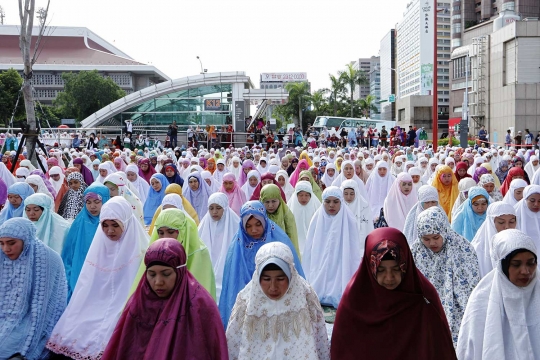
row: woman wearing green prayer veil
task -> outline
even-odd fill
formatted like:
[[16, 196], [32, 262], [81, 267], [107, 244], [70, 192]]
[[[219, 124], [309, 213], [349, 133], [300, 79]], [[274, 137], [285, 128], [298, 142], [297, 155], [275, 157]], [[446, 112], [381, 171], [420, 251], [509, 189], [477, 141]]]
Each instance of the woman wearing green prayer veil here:
[[313, 192], [319, 200], [320, 201], [322, 202], [322, 191], [319, 186], [315, 181], [310, 171], [309, 170], [305, 170], [301, 172], [299, 176], [298, 181], [305, 180], [303, 181], [308, 181], [310, 182], [312, 186]]
[[[161, 238], [176, 238], [182, 245], [186, 251], [187, 259], [187, 269], [204, 288], [216, 299], [216, 290], [215, 279], [209, 251], [207, 247], [199, 237], [197, 226], [194, 220], [185, 215], [184, 211], [177, 209], [171, 208], [162, 211], [156, 219], [155, 226], [150, 239], [150, 244]], [[146, 269], [143, 263], [141, 264], [130, 293], [134, 292], [141, 278], [145, 273]]]
[[299, 258], [300, 258], [300, 251], [298, 243], [298, 236], [296, 224], [294, 216], [281, 196], [281, 192], [277, 185], [273, 184], [267, 184], [262, 189], [260, 195], [260, 201], [265, 206], [268, 218], [275, 222], [289, 237], [296, 251]]

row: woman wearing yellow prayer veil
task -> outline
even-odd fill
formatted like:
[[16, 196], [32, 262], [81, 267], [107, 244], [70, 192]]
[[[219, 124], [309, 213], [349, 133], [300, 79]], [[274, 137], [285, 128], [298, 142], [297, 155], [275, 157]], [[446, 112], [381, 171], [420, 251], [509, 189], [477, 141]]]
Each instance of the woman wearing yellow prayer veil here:
[[[187, 269], [206, 290], [216, 299], [216, 290], [215, 279], [209, 251], [207, 247], [199, 237], [197, 225], [181, 210], [172, 208], [161, 211], [155, 222], [155, 227], [150, 238], [150, 244], [161, 238], [176, 238], [185, 249], [187, 257]], [[136, 289], [141, 277], [145, 274], [146, 268], [142, 262], [130, 292], [132, 294]]]
[[309, 157], [308, 152], [305, 150], [304, 149], [300, 155], [299, 160], [303, 160], [304, 158], [308, 163], [310, 168], [313, 164], [312, 161]]
[[[182, 199], [182, 204], [184, 209], [191, 217], [195, 222], [198, 227], [200, 221], [196, 211], [186, 198], [182, 194], [182, 187], [175, 183], [174, 183], [167, 186], [165, 192], [166, 195], [171, 194], [175, 194], [179, 195]], [[159, 206], [156, 211], [154, 215], [148, 231], [149, 235], [152, 235], [155, 226], [155, 222], [157, 218], [161, 212], [161, 206]]]
[[432, 186], [436, 188], [438, 192], [439, 196], [439, 204], [443, 209], [451, 222], [451, 216], [452, 208], [455, 201], [459, 194], [458, 183], [457, 179], [453, 173], [452, 169], [448, 165], [444, 165], [439, 167], [433, 179]]

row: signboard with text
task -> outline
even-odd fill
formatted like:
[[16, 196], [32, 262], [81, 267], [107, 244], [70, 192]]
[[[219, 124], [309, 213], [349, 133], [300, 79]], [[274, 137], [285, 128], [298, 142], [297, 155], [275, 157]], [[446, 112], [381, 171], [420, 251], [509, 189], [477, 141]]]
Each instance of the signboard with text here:
[[217, 111], [221, 110], [221, 99], [204, 99], [204, 110], [207, 111]]
[[434, 22], [436, 18], [433, 5], [433, 1], [427, 0], [420, 0], [420, 71], [421, 78], [420, 91], [420, 95], [431, 95], [433, 91], [433, 87], [434, 75], [433, 71], [434, 51]]
[[245, 121], [245, 102], [243, 101], [235, 101], [234, 106], [234, 115], [235, 123], [234, 127], [235, 131], [241, 131], [241, 132], [245, 131], [246, 124]]
[[307, 73], [300, 72], [302, 73], [261, 73], [261, 82], [300, 82], [307, 81]]

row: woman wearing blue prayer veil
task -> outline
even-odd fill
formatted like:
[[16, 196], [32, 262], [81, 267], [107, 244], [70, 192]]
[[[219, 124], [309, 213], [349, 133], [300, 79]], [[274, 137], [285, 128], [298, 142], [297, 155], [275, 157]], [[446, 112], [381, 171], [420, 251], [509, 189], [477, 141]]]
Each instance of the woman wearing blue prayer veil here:
[[0, 245], [2, 250], [0, 254], [0, 359], [6, 359], [17, 353], [28, 359], [47, 359], [49, 351], [45, 347], [46, 342], [50, 336], [55, 325], [65, 309], [67, 289], [64, 270], [60, 256], [42, 242], [36, 238], [36, 228], [30, 220], [23, 218], [14, 218], [4, 222], [0, 227]]
[[165, 193], [166, 188], [169, 184], [166, 176], [159, 173], [157, 173], [152, 175], [150, 179], [150, 186], [147, 198], [143, 206], [144, 220], [145, 225], [150, 225], [152, 221], [154, 215], [156, 211], [161, 205], [162, 201], [166, 194]]
[[295, 267], [300, 275], [305, 278], [301, 264], [295, 249], [291, 241], [285, 232], [272, 221], [268, 217], [264, 205], [258, 201], [249, 201], [242, 206], [240, 214], [240, 227], [229, 248], [224, 268], [224, 272], [219, 307], [220, 312], [223, 323], [227, 327], [230, 315], [238, 294], [251, 280], [255, 269], [255, 257], [259, 248], [265, 244], [278, 241], [288, 246], [293, 254]]
[[24, 209], [24, 200], [31, 195], [34, 194], [34, 191], [30, 185], [25, 182], [17, 182], [10, 186], [7, 191], [8, 200], [4, 209], [0, 213], [0, 224], [12, 218], [19, 217], [23, 217]]
[[475, 235], [485, 220], [486, 218], [486, 212], [490, 202], [490, 197], [487, 191], [482, 187], [476, 186], [469, 189], [468, 194], [468, 199], [460, 205], [454, 218], [453, 216], [451, 225], [452, 229], [460, 235], [464, 237], [470, 242], [473, 240]]
[[95, 182], [84, 191], [84, 205], [81, 211], [77, 216], [71, 226], [63, 246], [62, 255], [68, 286], [68, 302], [71, 297], [89, 249], [99, 224], [99, 217], [102, 205], [106, 203], [110, 198], [109, 188], [99, 182]]

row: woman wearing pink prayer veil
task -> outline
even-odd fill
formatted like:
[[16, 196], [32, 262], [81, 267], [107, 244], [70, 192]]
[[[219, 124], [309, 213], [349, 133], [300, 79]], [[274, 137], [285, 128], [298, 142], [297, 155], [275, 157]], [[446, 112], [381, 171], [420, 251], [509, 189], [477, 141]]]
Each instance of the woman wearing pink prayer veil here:
[[256, 167], [252, 160], [247, 159], [241, 164], [242, 169], [239, 176], [238, 184], [240, 188], [245, 184], [248, 179], [246, 175], [250, 172], [248, 171], [256, 170]]
[[308, 161], [304, 159], [300, 160], [296, 168], [292, 174], [291, 175], [289, 181], [292, 186], [295, 187], [299, 179], [300, 173], [305, 170], [308, 170], [310, 166], [309, 165]]
[[228, 196], [229, 206], [237, 215], [240, 215], [240, 210], [243, 205], [247, 200], [245, 194], [241, 189], [241, 188], [236, 181], [234, 174], [228, 173], [223, 176], [223, 182], [220, 191]]
[[127, 170], [125, 170], [127, 166], [123, 159], [119, 157], [116, 157], [114, 160], [114, 166], [116, 170], [116, 171], [120, 171], [124, 172]]

